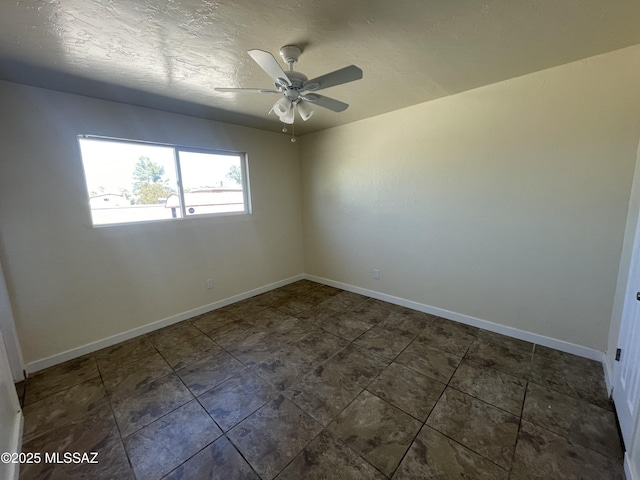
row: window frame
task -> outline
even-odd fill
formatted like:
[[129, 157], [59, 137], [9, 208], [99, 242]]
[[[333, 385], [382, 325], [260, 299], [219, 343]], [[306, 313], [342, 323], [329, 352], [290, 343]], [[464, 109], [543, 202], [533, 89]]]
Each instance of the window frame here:
[[[202, 147], [197, 147], [159, 142], [127, 139], [89, 134], [79, 134], [77, 137], [79, 154], [83, 169], [83, 176], [92, 227], [96, 228], [176, 221], [194, 219], [208, 219], [232, 216], [244, 216], [252, 214], [248, 159], [247, 152], [214, 149]], [[80, 141], [84, 139], [89, 140], [97, 140], [110, 142], [171, 148], [173, 152], [173, 159], [180, 206], [180, 215], [170, 218], [141, 220], [126, 222], [119, 222], [94, 224], [92, 209], [89, 200], [91, 199]], [[239, 157], [242, 182], [242, 189], [244, 210], [240, 211], [192, 214], [187, 212], [180, 160], [180, 152], [207, 154], [222, 156]]]

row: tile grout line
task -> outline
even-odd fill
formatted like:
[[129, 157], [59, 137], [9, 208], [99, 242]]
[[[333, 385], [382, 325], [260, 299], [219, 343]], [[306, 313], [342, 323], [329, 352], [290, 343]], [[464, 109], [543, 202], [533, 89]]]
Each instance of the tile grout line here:
[[320, 424], [322, 428], [319, 433], [314, 436], [298, 453], [294, 455], [288, 463], [281, 469], [277, 473], [273, 478], [276, 478], [285, 471], [287, 467], [295, 461], [297, 457], [309, 447], [309, 445], [325, 431], [326, 431], [326, 427], [322, 426], [316, 419], [312, 419]]
[[[22, 409], [27, 406], [32, 405], [40, 401], [51, 397], [55, 395], [66, 391], [72, 388], [96, 379], [100, 376], [100, 371], [96, 361], [92, 353], [70, 360], [67, 362], [73, 361], [86, 356], [94, 360], [97, 373], [97, 375], [67, 386], [58, 390], [56, 390], [34, 401], [27, 403], [21, 404]], [[27, 380], [31, 379], [31, 383], [33, 383], [33, 380], [38, 378], [39, 374], [46, 374], [46, 368], [44, 371], [38, 372], [29, 378], [24, 380], [25, 383], [24, 386], [23, 398], [26, 403], [27, 385]], [[53, 368], [59, 365], [55, 365], [48, 368]]]
[[[184, 382], [182, 378], [177, 374], [175, 369], [170, 364], [169, 366], [172, 371], [191, 395], [192, 395], [193, 399], [189, 400], [183, 404], [175, 408], [154, 420], [148, 424], [130, 433], [127, 437], [128, 438], [143, 429], [190, 403], [195, 400], [203, 409], [207, 415], [211, 418], [214, 423], [224, 435], [224, 432], [206, 410], [199, 401], [198, 398], [189, 388]], [[165, 477], [185, 463], [198, 453], [212, 444], [222, 436], [221, 434], [219, 437], [210, 442], [187, 459], [168, 472], [164, 474], [161, 478]], [[166, 360], [162, 354], [154, 344], [154, 347], [165, 362]], [[126, 453], [135, 475], [127, 449], [125, 447], [125, 453]], [[170, 373], [160, 378], [164, 378], [167, 376], [172, 374]], [[124, 445], [124, 438], [121, 439]]]
[[437, 432], [463, 448], [470, 451], [506, 472], [509, 473], [505, 468], [473, 449], [468, 446], [463, 444], [457, 440], [451, 437], [446, 433], [430, 425], [427, 425], [427, 422], [441, 398], [443, 397], [445, 393], [447, 388], [455, 388], [450, 386], [449, 384], [454, 375], [462, 361], [461, 362], [456, 369], [449, 379], [438, 400], [425, 420], [422, 428], [426, 427], [431, 429]]
[[[140, 427], [125, 436], [122, 435], [122, 432], [116, 418], [111, 401], [113, 396], [107, 392], [107, 398], [109, 403], [120, 434], [121, 439], [124, 446], [125, 439], [130, 437], [136, 433], [177, 410], [193, 400], [191, 399], [160, 416], [147, 424]], [[176, 372], [174, 368], [167, 364], [172, 371], [154, 380], [152, 383], [165, 378], [170, 375], [174, 374], [182, 384], [191, 396], [195, 398], [195, 396]], [[165, 362], [167, 361], [162, 354], [152, 342], [152, 346]], [[104, 380], [101, 372], [101, 379], [106, 392], [106, 386], [104, 386]], [[155, 353], [141, 358], [140, 360], [147, 358], [155, 354]], [[127, 449], [125, 447], [125, 451], [128, 458], [129, 456]], [[129, 365], [136, 362], [132, 362], [126, 365]], [[118, 370], [116, 368], [112, 371]]]
[[[277, 476], [294, 460], [301, 452], [305, 450], [312, 441], [320, 435], [325, 428], [320, 422], [305, 411], [299, 406], [292, 401], [288, 399], [282, 395], [284, 399], [289, 401], [297, 408], [303, 413], [308, 416], [311, 420], [318, 424], [321, 428], [320, 432], [316, 435], [295, 455], [293, 457], [275, 476]], [[227, 431], [230, 431], [236, 428], [245, 420], [256, 413], [264, 408], [267, 404], [271, 403], [275, 399], [272, 399], [264, 404], [259, 408], [246, 417], [242, 420], [238, 422], [231, 428]], [[242, 453], [239, 448], [227, 435], [228, 432], [224, 432], [224, 435], [242, 457], [249, 466], [255, 471], [255, 470], [248, 460]], [[256, 472], [258, 478], [262, 478], [257, 471]]]
[[[416, 433], [413, 437], [408, 446], [397, 465], [391, 473], [391, 475], [387, 478], [392, 478], [395, 474], [397, 470], [400, 466], [413, 445], [417, 437], [420, 433], [426, 424], [427, 419], [428, 419], [436, 405], [444, 393], [448, 384], [448, 383], [453, 376], [453, 373], [449, 380], [440, 394], [424, 421], [421, 421], [399, 407], [397, 407], [386, 400], [380, 397], [374, 393], [368, 390], [369, 386], [383, 374], [381, 372], [369, 382], [365, 388], [366, 391], [378, 398], [392, 407], [396, 408], [402, 412], [408, 415], [412, 418], [418, 420], [421, 424]], [[384, 369], [387, 369], [414, 341], [418, 338], [419, 334], [416, 334], [412, 340], [394, 359], [390, 361]], [[429, 379], [431, 377], [425, 376]], [[439, 380], [431, 379], [437, 381]], [[457, 366], [455, 372], [457, 370]]]
[[[474, 453], [509, 474], [509, 470], [500, 465], [474, 449], [464, 444], [453, 438], [446, 433], [430, 425], [426, 424], [437, 404], [437, 401], [425, 422], [425, 426], [432, 429], [464, 448]], [[469, 360], [467, 355], [471, 347], [470, 345], [462, 358], [462, 359], [449, 379], [438, 401], [438, 403], [445, 393], [447, 388], [451, 388], [462, 393], [493, 407], [498, 408], [493, 405], [478, 398], [461, 391], [450, 385], [450, 383], [461, 364], [464, 359]], [[505, 410], [499, 409], [503, 412]]]
[[527, 399], [527, 395], [529, 388], [529, 383], [527, 380], [525, 388], [525, 392], [523, 398], [516, 436], [516, 440], [514, 445], [512, 454], [511, 459], [509, 471], [509, 476], [511, 476], [516, 456], [516, 452], [518, 445], [518, 441], [520, 437], [520, 433], [522, 428], [522, 423], [524, 419], [524, 412], [525, 404]]
[[460, 362], [448, 380], [438, 398], [431, 408], [429, 412], [418, 431], [410, 443], [409, 446], [404, 453], [398, 464], [392, 473], [391, 477], [393, 477], [402, 464], [405, 458], [408, 454], [417, 438], [420, 433], [425, 427], [432, 428], [426, 424], [433, 411], [440, 400], [443, 396], [450, 382], [458, 368], [461, 362]]
[[104, 379], [102, 376], [102, 371], [98, 368], [100, 377], [105, 393], [106, 398], [111, 414], [111, 416], [116, 427], [121, 445], [127, 459], [132, 474], [136, 477], [135, 471], [131, 459], [127, 450], [125, 446], [124, 439], [114, 411], [113, 406], [111, 402], [111, 397], [106, 390], [106, 386], [104, 383]]
[[[23, 413], [25, 408], [45, 400], [79, 386], [99, 379], [105, 389], [101, 374], [96, 362], [96, 367], [97, 375], [54, 392], [30, 403], [25, 405], [21, 405], [21, 409]], [[54, 427], [41, 433], [35, 434], [31, 437], [26, 439], [23, 436], [22, 443], [23, 444], [30, 442], [52, 431], [60, 427]], [[61, 426], [65, 426], [77, 421], [80, 421], [93, 413], [89, 411], [77, 419], [69, 421]], [[25, 384], [25, 396], [26, 394], [26, 382]], [[92, 354], [88, 354], [92, 357]], [[23, 433], [24, 431], [24, 425], [23, 427]], [[106, 395], [106, 388], [105, 393]]]
[[454, 386], [447, 384], [447, 388], [449, 388], [458, 392], [486, 405], [497, 409], [504, 413], [517, 418], [521, 418], [519, 416], [501, 407], [491, 403], [483, 399], [462, 390]]
[[[334, 422], [336, 418], [346, 410], [350, 405], [354, 403], [359, 396], [366, 390], [366, 386], [335, 416], [329, 422], [325, 428], [323, 425], [323, 430], [325, 430], [330, 434], [336, 438], [348, 448], [379, 472], [386, 478], [391, 478], [392, 475], [388, 476], [382, 472], [379, 468], [374, 465], [361, 454], [360, 452], [356, 451], [347, 444], [339, 437], [329, 430], [328, 429], [329, 425]], [[376, 395], [372, 394], [378, 398], [381, 398]], [[384, 399], [380, 399], [387, 403]]]
[[[586, 403], [595, 407], [608, 411], [608, 410], [585, 399], [574, 396], [539, 384], [529, 379], [523, 379], [512, 374], [498, 369], [494, 369], [490, 366], [479, 364], [485, 367], [490, 368], [499, 372], [519, 378], [526, 382], [525, 390], [519, 419], [518, 430], [511, 461], [511, 466], [508, 471], [511, 472], [518, 442], [520, 431], [522, 427], [522, 422], [525, 421], [524, 416], [524, 409], [530, 385], [536, 385], [556, 393], [570, 397], [575, 400]], [[600, 452], [592, 448], [576, 443], [570, 441], [569, 438], [554, 431], [550, 430], [544, 426], [531, 422], [535, 426], [551, 433], [565, 439], [568, 443], [577, 445], [585, 449], [609, 458], [618, 462], [620, 459], [605, 453]], [[535, 350], [538, 344], [533, 344], [529, 362], [531, 366], [536, 357]], [[497, 408], [499, 407], [483, 401], [482, 399], [477, 399]], [[467, 358], [470, 361], [474, 361]]]
[[[321, 432], [316, 435], [312, 441], [320, 435], [324, 431], [326, 431], [334, 437], [336, 437], [328, 430], [328, 426], [358, 398], [367, 388], [370, 385], [378, 378], [380, 374], [373, 377], [365, 386], [361, 388], [360, 392], [356, 394], [354, 398], [342, 409], [334, 416], [331, 419], [326, 426], [325, 426], [309, 413], [305, 411], [302, 407], [297, 404], [293, 398], [289, 400], [296, 405], [299, 409], [312, 418], [322, 426]], [[323, 362], [316, 367], [323, 365], [342, 351], [352, 346], [358, 349], [362, 349], [379, 357], [387, 362], [387, 363], [383, 370], [387, 368], [392, 362], [388, 360], [388, 358], [371, 351], [360, 346], [354, 343], [355, 340], [375, 326], [377, 325], [375, 324], [368, 329], [359, 336], [354, 339], [350, 341], [334, 334], [323, 329], [323, 331], [329, 334], [337, 337], [347, 341], [347, 345], [343, 348], [337, 351]], [[347, 445], [339, 438], [337, 439], [353, 452], [365, 461], [369, 465], [371, 465], [374, 469], [378, 471], [386, 478], [390, 478], [371, 463], [358, 452], [357, 452]], [[299, 379], [301, 380], [311, 374], [312, 374], [315, 368], [309, 372]], [[351, 308], [352, 310], [366, 302], [366, 300]], [[308, 443], [301, 451], [301, 452], [305, 450], [311, 442]], [[288, 466], [297, 456], [297, 455], [286, 465]], [[337, 312], [334, 316], [343, 314], [343, 313]], [[372, 394], [378, 398], [376, 394]], [[380, 399], [387, 403], [384, 399]], [[279, 472], [281, 474], [284, 469]]]
[[[185, 464], [199, 453], [208, 448], [223, 437], [227, 440], [236, 451], [243, 459], [251, 469], [260, 479], [260, 477], [253, 467], [227, 435], [227, 433], [209, 412], [205, 407], [200, 400], [200, 397], [206, 393], [205, 391], [199, 396], [197, 396], [191, 392], [197, 402], [222, 433], [209, 443], [186, 459], [165, 475], [168, 475], [181, 466]], [[247, 418], [255, 413], [268, 403], [267, 401], [266, 403], [245, 417], [228, 430], [229, 431], [234, 428]], [[231, 377], [209, 390], [207, 392], [233, 379], [236, 377]], [[185, 383], [185, 387], [188, 388]]]
[[603, 453], [594, 449], [576, 442], [572, 441], [566, 436], [558, 433], [543, 426], [533, 422], [529, 420], [521, 419], [522, 421], [526, 421], [536, 427], [540, 429], [550, 433], [563, 439], [567, 441], [570, 445], [579, 447], [588, 451], [615, 461], [618, 462], [622, 462], [623, 459]]
[[258, 479], [262, 478], [249, 461], [245, 456], [235, 444], [227, 435], [226, 431], [223, 435], [227, 440], [232, 447], [236, 451], [249, 467], [255, 474]]
[[339, 442], [349, 450], [362, 459], [366, 464], [371, 466], [375, 470], [379, 472], [384, 478], [391, 478], [392, 476], [388, 476], [385, 474], [377, 467], [364, 457], [358, 452], [354, 450], [347, 444], [341, 438], [329, 431], [325, 429], [329, 435], [330, 434], [333, 438]]

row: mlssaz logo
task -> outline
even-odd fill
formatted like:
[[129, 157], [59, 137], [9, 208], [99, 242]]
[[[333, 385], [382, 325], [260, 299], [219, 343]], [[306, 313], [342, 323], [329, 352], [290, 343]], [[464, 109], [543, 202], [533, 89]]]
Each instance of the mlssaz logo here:
[[50, 452], [52, 453], [47, 452], [45, 455], [45, 463], [68, 464], [78, 464], [82, 463], [97, 464], [98, 452], [80, 453], [82, 452]]

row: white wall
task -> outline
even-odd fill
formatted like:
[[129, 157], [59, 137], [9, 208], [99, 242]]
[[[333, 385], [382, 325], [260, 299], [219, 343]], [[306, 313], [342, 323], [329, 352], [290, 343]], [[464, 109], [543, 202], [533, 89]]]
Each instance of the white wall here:
[[[302, 273], [303, 269], [298, 145], [292, 145], [285, 136], [227, 124], [2, 82], [0, 86], [0, 253], [12, 299], [17, 329], [27, 364], [102, 339]], [[76, 135], [84, 133], [227, 150], [248, 152], [253, 212], [250, 216], [203, 218], [103, 228], [92, 228]], [[214, 278], [215, 290], [205, 290], [206, 278]]]
[[[640, 46], [629, 48], [306, 136], [301, 141], [305, 268], [307, 273], [602, 351], [606, 350], [612, 308], [640, 128]], [[373, 268], [381, 269], [381, 280], [372, 279]]]

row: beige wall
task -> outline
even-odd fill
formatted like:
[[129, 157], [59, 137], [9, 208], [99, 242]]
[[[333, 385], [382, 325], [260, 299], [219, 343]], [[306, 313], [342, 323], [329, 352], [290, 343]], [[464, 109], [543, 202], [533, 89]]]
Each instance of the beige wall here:
[[[640, 127], [640, 47], [633, 47], [303, 137], [301, 144], [305, 266], [307, 273], [603, 351], [606, 347]], [[372, 279], [373, 268], [381, 269], [381, 280]]]
[[[18, 332], [27, 364], [96, 341], [302, 273], [303, 269], [298, 148], [281, 135], [200, 119], [0, 82], [0, 252], [14, 306]], [[207, 218], [92, 229], [76, 135], [81, 133], [248, 152], [253, 211], [251, 216]], [[211, 292], [205, 289], [205, 278], [213, 278], [216, 286]]]

